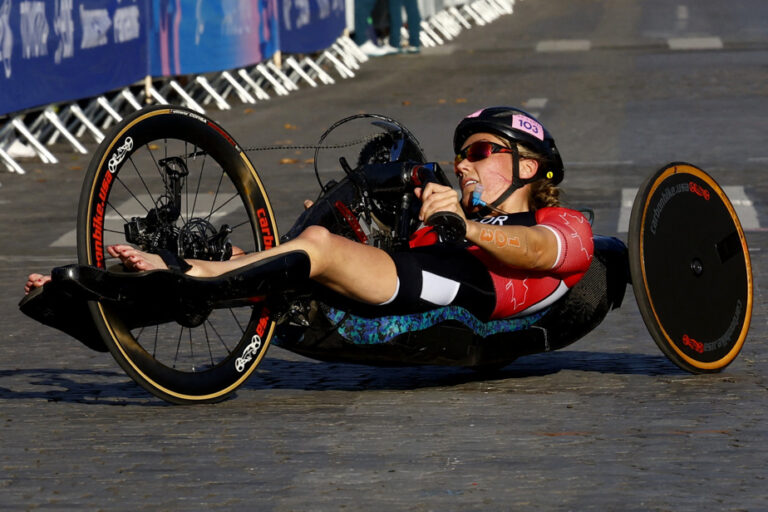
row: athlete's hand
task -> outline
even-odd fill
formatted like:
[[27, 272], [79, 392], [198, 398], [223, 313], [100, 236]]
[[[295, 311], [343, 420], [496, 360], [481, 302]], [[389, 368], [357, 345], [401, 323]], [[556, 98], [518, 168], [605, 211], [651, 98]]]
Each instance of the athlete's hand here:
[[447, 211], [457, 214], [466, 222], [466, 217], [460, 202], [458, 193], [451, 187], [429, 182], [424, 188], [416, 188], [414, 191], [417, 197], [422, 200], [422, 205], [419, 215], [419, 220], [424, 221], [437, 212], [443, 212]]

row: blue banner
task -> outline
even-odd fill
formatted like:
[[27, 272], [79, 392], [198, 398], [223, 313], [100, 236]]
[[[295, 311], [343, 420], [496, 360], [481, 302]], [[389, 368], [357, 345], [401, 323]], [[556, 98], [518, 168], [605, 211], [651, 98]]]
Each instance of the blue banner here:
[[310, 53], [328, 48], [342, 33], [346, 25], [344, 0], [0, 0], [0, 115], [49, 104], [88, 98], [135, 83], [148, 75], [156, 77], [206, 73], [248, 66], [265, 60], [279, 50], [288, 53]]
[[0, 115], [42, 105], [91, 97], [136, 82], [147, 74], [147, 34], [149, 0], [0, 0]]
[[150, 67], [152, 76], [170, 76], [186, 74], [196, 74], [242, 67], [257, 63], [272, 56], [278, 48], [277, 0], [198, 0], [153, 0], [152, 5], [152, 28], [150, 38]]
[[343, 32], [346, 27], [345, 6], [344, 0], [279, 0], [280, 22], [280, 50], [286, 53], [312, 53], [328, 48]]

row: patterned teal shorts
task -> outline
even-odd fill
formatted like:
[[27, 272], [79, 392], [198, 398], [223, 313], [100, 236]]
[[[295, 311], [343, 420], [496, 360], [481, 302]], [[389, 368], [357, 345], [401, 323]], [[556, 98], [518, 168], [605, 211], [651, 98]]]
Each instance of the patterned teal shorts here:
[[479, 336], [484, 337], [499, 333], [516, 331], [527, 329], [546, 314], [548, 309], [543, 310], [527, 316], [495, 320], [484, 322], [480, 320], [463, 308], [456, 306], [448, 306], [434, 310], [408, 315], [398, 315], [373, 318], [361, 317], [330, 307], [324, 312], [331, 323], [336, 325], [338, 333], [349, 342], [356, 344], [379, 344], [388, 342], [399, 336], [409, 332], [424, 330], [443, 322], [451, 320], [460, 322]]

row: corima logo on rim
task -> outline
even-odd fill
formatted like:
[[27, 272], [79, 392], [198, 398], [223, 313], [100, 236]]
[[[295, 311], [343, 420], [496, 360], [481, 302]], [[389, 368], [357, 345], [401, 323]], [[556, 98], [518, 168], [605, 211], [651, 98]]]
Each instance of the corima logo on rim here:
[[235, 360], [235, 367], [238, 372], [242, 373], [249, 362], [253, 360], [254, 356], [258, 354], [258, 352], [262, 345], [262, 341], [259, 335], [254, 335], [249, 344], [244, 350], [241, 356]]
[[126, 154], [133, 149], [133, 141], [131, 137], [127, 137], [123, 145], [117, 148], [115, 153], [111, 157], [108, 163], [108, 168], [110, 173], [114, 174], [117, 170], [117, 168], [121, 162], [125, 159]]

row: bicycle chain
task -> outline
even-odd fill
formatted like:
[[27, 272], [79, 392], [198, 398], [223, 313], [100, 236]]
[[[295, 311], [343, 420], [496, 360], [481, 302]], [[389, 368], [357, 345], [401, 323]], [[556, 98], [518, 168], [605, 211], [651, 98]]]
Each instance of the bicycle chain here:
[[375, 134], [364, 137], [343, 143], [331, 145], [282, 145], [260, 146], [254, 146], [243, 148], [243, 151], [250, 152], [275, 150], [306, 149], [340, 149], [349, 147], [374, 140], [380, 134]]

